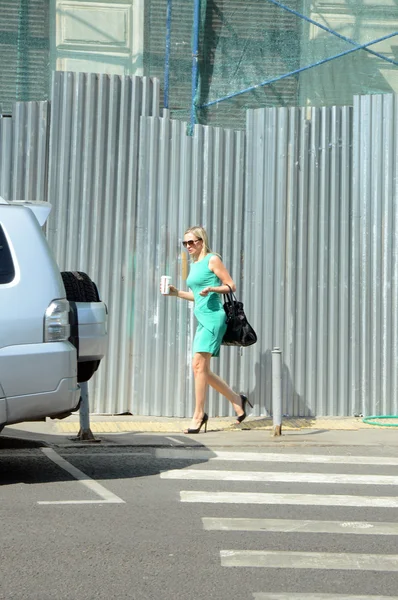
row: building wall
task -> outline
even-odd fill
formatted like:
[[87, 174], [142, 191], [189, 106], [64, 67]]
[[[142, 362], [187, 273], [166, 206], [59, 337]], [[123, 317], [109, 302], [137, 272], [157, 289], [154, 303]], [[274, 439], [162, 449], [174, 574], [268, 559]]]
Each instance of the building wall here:
[[66, 71], [103, 73], [125, 75], [143, 75], [144, 15], [144, 0], [109, 0], [105, 1], [77, 0], [55, 0], [55, 9], [52, 16], [54, 28], [52, 38], [52, 63], [54, 70]]

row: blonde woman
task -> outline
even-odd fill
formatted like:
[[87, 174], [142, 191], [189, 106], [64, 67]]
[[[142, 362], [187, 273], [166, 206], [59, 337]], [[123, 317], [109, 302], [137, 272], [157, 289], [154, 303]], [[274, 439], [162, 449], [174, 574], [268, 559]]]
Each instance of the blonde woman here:
[[170, 295], [189, 301], [193, 301], [195, 305], [194, 313], [198, 323], [193, 344], [193, 359], [192, 363], [195, 382], [195, 411], [189, 428], [183, 432], [189, 434], [198, 434], [202, 427], [207, 431], [208, 415], [204, 411], [208, 384], [223, 395], [231, 402], [237, 415], [237, 422], [241, 423], [246, 417], [246, 403], [252, 406], [245, 395], [234, 392], [225, 381], [211, 371], [210, 366], [211, 356], [218, 357], [221, 343], [226, 330], [226, 317], [222, 302], [222, 294], [237, 290], [236, 286], [220, 257], [210, 250], [207, 233], [203, 227], [196, 226], [188, 228], [184, 235], [183, 246], [187, 250], [191, 260], [191, 266], [187, 284], [191, 291], [182, 291], [170, 284]]

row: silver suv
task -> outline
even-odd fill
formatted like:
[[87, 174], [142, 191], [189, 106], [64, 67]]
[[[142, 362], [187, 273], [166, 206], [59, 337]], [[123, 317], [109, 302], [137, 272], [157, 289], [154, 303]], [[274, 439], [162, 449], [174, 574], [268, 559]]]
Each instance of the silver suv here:
[[0, 431], [5, 425], [30, 420], [36, 420], [48, 417], [63, 417], [77, 409], [80, 397], [79, 381], [86, 381], [93, 375], [106, 351], [107, 335], [107, 310], [105, 304], [101, 302], [95, 285], [86, 274], [78, 272], [60, 272], [41, 229], [52, 207], [46, 203], [6, 202], [0, 198]]

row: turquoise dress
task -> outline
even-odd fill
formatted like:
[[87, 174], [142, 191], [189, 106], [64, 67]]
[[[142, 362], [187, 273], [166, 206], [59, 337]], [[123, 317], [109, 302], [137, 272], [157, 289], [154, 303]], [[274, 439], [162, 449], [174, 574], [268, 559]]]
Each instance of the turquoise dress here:
[[213, 254], [209, 253], [202, 259], [191, 264], [190, 272], [187, 280], [187, 284], [193, 293], [194, 297], [194, 314], [198, 322], [193, 344], [193, 353], [201, 352], [206, 353], [211, 353], [214, 357], [218, 357], [221, 343], [226, 330], [226, 315], [222, 303], [222, 295], [214, 292], [210, 293], [206, 296], [200, 296], [199, 292], [206, 287], [214, 287], [222, 285], [221, 280], [209, 269], [209, 261]]

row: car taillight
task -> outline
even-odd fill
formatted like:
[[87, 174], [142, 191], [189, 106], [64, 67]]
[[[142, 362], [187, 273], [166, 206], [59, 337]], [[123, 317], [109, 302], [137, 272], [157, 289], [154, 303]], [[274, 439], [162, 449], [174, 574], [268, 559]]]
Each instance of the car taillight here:
[[69, 310], [70, 309], [68, 300], [62, 299], [52, 301], [46, 311], [44, 321], [44, 342], [50, 342], [65, 341], [69, 339], [70, 335]]

